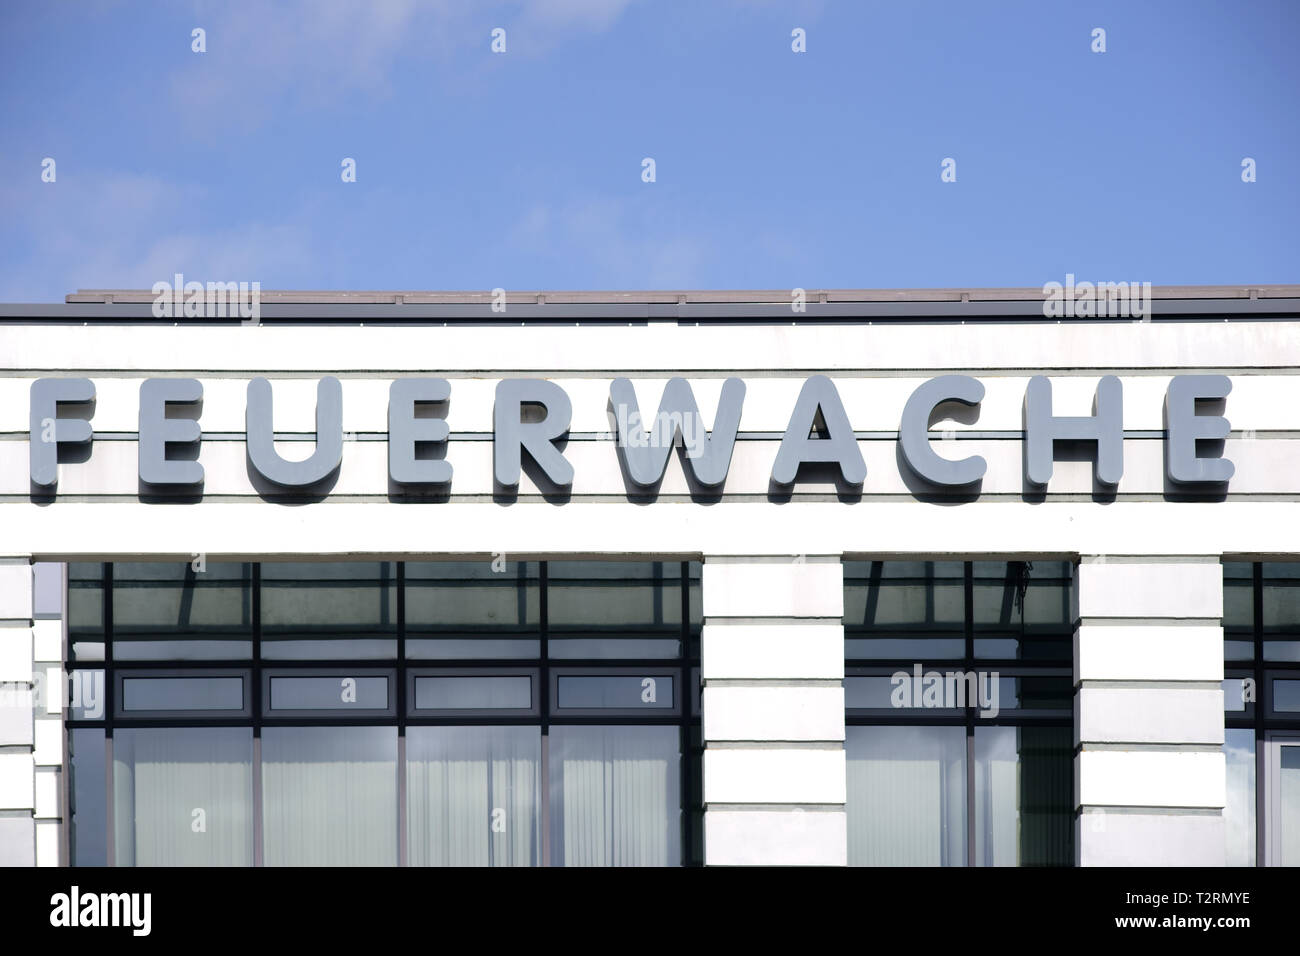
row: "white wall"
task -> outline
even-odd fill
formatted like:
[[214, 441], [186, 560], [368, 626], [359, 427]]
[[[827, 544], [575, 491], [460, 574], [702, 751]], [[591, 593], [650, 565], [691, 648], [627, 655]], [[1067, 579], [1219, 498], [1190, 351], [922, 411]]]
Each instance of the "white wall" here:
[[[1210, 571], [1189, 579], [1177, 559], [1194, 555], [1216, 574], [1221, 554], [1263, 557], [1295, 553], [1294, 510], [1300, 491], [1300, 414], [1293, 397], [1300, 345], [1294, 322], [1211, 322], [824, 326], [363, 327], [0, 326], [0, 523], [10, 564], [0, 563], [0, 635], [19, 642], [33, 624], [13, 573], [30, 559], [343, 555], [448, 556], [655, 555], [704, 557], [707, 845], [710, 863], [844, 862], [842, 636], [835, 595], [842, 556], [1140, 556], [1144, 584], [1103, 562], [1084, 565], [1076, 659], [1082, 741], [1079, 774], [1084, 830], [1104, 812], [1108, 839], [1081, 838], [1082, 862], [1151, 862], [1180, 844], [1198, 848], [1175, 861], [1214, 860], [1212, 822], [1223, 781], [1208, 688], [1223, 658], [1217, 610], [1195, 603], [1212, 591]], [[643, 413], [654, 412], [664, 380], [676, 371], [688, 376], [709, 422], [725, 376], [739, 374], [749, 386], [732, 472], [720, 503], [691, 502], [675, 456], [656, 504], [628, 503], [609, 434], [608, 382], [618, 374], [635, 379]], [[336, 374], [344, 385], [345, 461], [332, 497], [310, 504], [268, 504], [254, 495], [242, 454], [245, 382], [260, 373], [275, 380], [276, 429], [285, 434], [311, 432], [315, 377]], [[1022, 497], [1018, 433], [1024, 383], [1035, 372], [1052, 375], [1057, 414], [1087, 415], [1098, 376], [1120, 374], [1125, 391], [1125, 475], [1114, 501], [1094, 501], [1088, 462], [1059, 462], [1044, 501]], [[574, 401], [573, 435], [566, 452], [578, 470], [573, 495], [563, 505], [540, 500], [526, 478], [513, 505], [492, 500], [489, 440], [493, 387], [507, 376], [539, 376], [559, 381]], [[985, 455], [990, 469], [979, 501], [937, 504], [914, 499], [900, 471], [891, 437], [911, 388], [931, 375], [951, 371], [975, 374], [988, 390], [979, 422], [936, 425], [955, 434], [940, 453]], [[1222, 370], [1235, 382], [1227, 407], [1236, 475], [1224, 501], [1167, 502], [1161, 473], [1161, 402], [1171, 374]], [[148, 375], [194, 375], [205, 383], [204, 446], [208, 483], [203, 504], [165, 506], [137, 500], [135, 441], [139, 381]], [[824, 371], [836, 381], [869, 468], [862, 498], [840, 500], [830, 486], [803, 485], [787, 500], [769, 499], [770, 464], [801, 384], [810, 371]], [[388, 382], [398, 374], [434, 374], [452, 379], [450, 460], [457, 472], [449, 502], [389, 502], [383, 441]], [[27, 497], [27, 389], [51, 368], [97, 382], [96, 442], [89, 462], [61, 466], [60, 499], [44, 505]], [[37, 750], [25, 741], [0, 748], [0, 794], [23, 807], [0, 809], [0, 845], [37, 818]], [[1170, 771], [1173, 793], [1124, 788], [1120, 745], [1201, 748]], [[1124, 607], [1118, 596], [1141, 591], [1146, 602]], [[1132, 758], [1148, 773], [1158, 758]]]

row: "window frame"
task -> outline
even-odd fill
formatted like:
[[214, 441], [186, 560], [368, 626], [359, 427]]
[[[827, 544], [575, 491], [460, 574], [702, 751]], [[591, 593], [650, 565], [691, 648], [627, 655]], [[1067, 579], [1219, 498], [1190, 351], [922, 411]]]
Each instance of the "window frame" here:
[[[1077, 562], [1056, 557], [1039, 557], [1035, 560], [1065, 565], [1069, 570], [1065, 607], [1070, 618], [1059, 626], [1059, 634], [1047, 629], [1035, 632], [1037, 639], [1056, 638], [1071, 649], [1065, 659], [1040, 661], [976, 656], [974, 642], [1006, 633], [975, 622], [975, 582], [992, 580], [975, 576], [974, 565], [995, 560], [981, 557], [961, 561], [962, 615], [961, 629], [914, 629], [905, 623], [899, 629], [902, 637], [929, 634], [962, 641], [965, 653], [959, 658], [876, 658], [848, 657], [849, 642], [872, 636], [888, 636], [890, 628], [857, 629], [845, 620], [845, 677], [891, 675], [920, 664], [923, 671], [998, 672], [999, 678], [1025, 676], [1068, 677], [1072, 706], [1061, 711], [1001, 709], [995, 717], [981, 717], [979, 707], [951, 708], [849, 708], [846, 701], [845, 728], [880, 726], [959, 726], [965, 728], [965, 799], [966, 853], [963, 865], [971, 868], [980, 865], [977, 858], [976, 767], [975, 730], [982, 727], [1054, 727], [1071, 729], [1072, 766], [1079, 747], [1075, 738], [1074, 701], [1078, 698], [1073, 666], [1073, 636], [1079, 624], [1073, 593], [1078, 581]], [[1062, 865], [1073, 866], [1077, 857], [1077, 806], [1069, 807], [1075, 825], [1070, 828], [1070, 862]], [[889, 581], [882, 567], [879, 575], [853, 576], [853, 587], [871, 587], [870, 581]], [[844, 565], [861, 563], [886, 564], [891, 558], [854, 557], [844, 559]], [[922, 564], [953, 564], [957, 559], [942, 558]], [[956, 583], [957, 577], [935, 577], [936, 581]], [[846, 607], [850, 580], [846, 567], [845, 579]]]
[[[703, 605], [691, 592], [702, 587], [702, 568], [699, 557], [607, 561], [611, 564], [650, 563], [660, 566], [647, 582], [662, 587], [665, 602], [676, 592], [681, 603], [674, 635], [680, 643], [677, 658], [565, 658], [552, 663], [549, 656], [548, 569], [555, 561], [527, 559], [530, 574], [518, 578], [517, 586], [538, 588], [538, 620], [525, 631], [513, 625], [507, 635], [537, 640], [538, 656], [525, 658], [463, 658], [406, 660], [406, 562], [392, 558], [377, 559], [396, 568], [392, 583], [396, 595], [395, 658], [329, 659], [291, 659], [263, 657], [262, 562], [239, 562], [250, 569], [252, 656], [227, 660], [113, 661], [114, 562], [98, 562], [103, 660], [65, 660], [66, 671], [103, 671], [105, 704], [102, 718], [66, 718], [63, 733], [86, 729], [103, 730], [109, 769], [106, 830], [107, 866], [115, 865], [115, 827], [112, 793], [112, 742], [114, 727], [251, 726], [254, 739], [254, 792], [249, 796], [257, 824], [254, 866], [263, 865], [261, 736], [264, 728], [306, 726], [396, 726], [398, 738], [398, 866], [408, 865], [406, 734], [407, 726], [466, 726], [517, 725], [538, 727], [542, 738], [540, 826], [549, 833], [548, 733], [551, 725], [669, 725], [677, 727], [681, 866], [702, 864], [702, 738], [698, 682], [700, 636], [703, 620], [692, 621], [691, 612]], [[121, 713], [121, 674], [140, 675], [156, 676], [242, 676], [243, 710], [209, 715], [201, 711]], [[647, 711], [632, 709], [558, 710], [552, 706], [559, 675], [579, 672], [674, 677], [674, 707]], [[382, 676], [388, 678], [388, 707], [381, 713], [373, 709], [351, 713], [346, 709], [272, 711], [270, 704], [270, 680], [286, 676]], [[530, 709], [421, 710], [415, 706], [415, 679], [420, 676], [526, 676], [533, 682]], [[601, 637], [597, 629], [577, 635], [568, 627], [557, 636]], [[615, 629], [606, 633], [615, 642], [630, 632]], [[64, 608], [68, 607], [69, 574], [64, 574]], [[411, 638], [428, 639], [429, 633], [421, 628]]]

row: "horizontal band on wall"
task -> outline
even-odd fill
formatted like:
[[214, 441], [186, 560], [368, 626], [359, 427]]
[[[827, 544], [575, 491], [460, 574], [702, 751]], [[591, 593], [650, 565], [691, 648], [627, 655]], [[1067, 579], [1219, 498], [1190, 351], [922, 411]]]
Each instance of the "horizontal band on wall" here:
[[153, 325], [81, 326], [0, 324], [0, 367], [11, 369], [100, 369], [247, 370], [251, 355], [264, 367], [283, 370], [344, 369], [367, 371], [440, 368], [473, 372], [501, 369], [581, 370], [627, 368], [644, 370], [739, 369], [950, 369], [955, 354], [969, 367], [993, 369], [1168, 367], [1172, 356], [1186, 368], [1300, 367], [1300, 345], [1292, 323], [1267, 321], [1018, 323], [987, 322], [944, 326], [941, 334], [924, 325], [746, 325], [617, 327], [613, 326], [343, 327], [210, 327]]
[[[1150, 549], [1155, 541], [1166, 552], [1274, 555], [1283, 560], [1295, 555], [1295, 504], [1267, 502], [1118, 502], [1103, 507], [1092, 501], [1039, 504], [1009, 499], [993, 507], [950, 507], [907, 500], [858, 502], [795, 501], [781, 505], [739, 501], [720, 508], [684, 502], [662, 502], [652, 507], [617, 499], [594, 503], [578, 500], [560, 506], [550, 503], [447, 502], [418, 507], [342, 499], [289, 505], [210, 501], [180, 509], [124, 498], [111, 504], [62, 501], [44, 505], [25, 500], [0, 504], [7, 548], [46, 560], [80, 559], [87, 556], [177, 556], [187, 561], [200, 550], [210, 558], [360, 559], [365, 556], [418, 560], [444, 555], [562, 555], [693, 556], [731, 552], [789, 554], [793, 547], [820, 554], [873, 552], [933, 560], [935, 555], [984, 553], [1061, 554]], [[727, 616], [745, 620], [758, 615], [739, 606]], [[705, 611], [705, 624], [717, 622]]]
[[[1225, 415], [1236, 432], [1284, 433], [1300, 431], [1300, 409], [1295, 404], [1296, 375], [1232, 373], [1233, 390], [1226, 400]], [[863, 437], [895, 435], [908, 397], [931, 376], [887, 377], [843, 377], [831, 375], [853, 428]], [[742, 434], [781, 436], [786, 429], [806, 374], [781, 372], [778, 377], [761, 377], [752, 372], [737, 372], [746, 385], [740, 428]], [[977, 420], [936, 422], [935, 432], [1018, 434], [1022, 426], [1022, 406], [1029, 375], [997, 377], [976, 369], [969, 372], [986, 387]], [[452, 394], [444, 414], [452, 434], [491, 435], [496, 385], [501, 377], [537, 377], [528, 375], [461, 378], [430, 373], [450, 380]], [[96, 383], [96, 405], [92, 424], [97, 432], [132, 434], [138, 427], [140, 378], [100, 378], [96, 372], [58, 371], [50, 377], [84, 376]], [[344, 432], [377, 434], [387, 432], [389, 391], [393, 377], [341, 378]], [[601, 372], [590, 378], [552, 378], [568, 394], [574, 411], [569, 430], [576, 435], [610, 434], [616, 426], [609, 411], [611, 373]], [[1164, 427], [1163, 406], [1170, 375], [1122, 376], [1125, 429], [1156, 438]], [[204, 402], [200, 422], [205, 431], [220, 434], [243, 434], [248, 377], [242, 378], [203, 378]], [[315, 431], [316, 376], [290, 379], [272, 378], [275, 427], [279, 432], [309, 434]], [[24, 373], [23, 377], [0, 377], [0, 433], [27, 433], [30, 384], [37, 376]], [[1099, 374], [1062, 376], [1052, 373], [1054, 414], [1090, 416]], [[636, 375], [633, 379], [641, 420], [648, 428], [658, 410], [667, 376]], [[703, 378], [687, 375], [705, 427], [712, 429], [724, 378]]]

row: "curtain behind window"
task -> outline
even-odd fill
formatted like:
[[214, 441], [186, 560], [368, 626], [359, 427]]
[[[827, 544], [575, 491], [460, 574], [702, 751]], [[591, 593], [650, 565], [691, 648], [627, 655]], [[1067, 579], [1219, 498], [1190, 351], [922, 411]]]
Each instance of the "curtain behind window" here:
[[966, 803], [965, 730], [959, 727], [856, 726], [847, 728], [846, 743], [848, 798], [847, 802], [848, 864], [866, 866], [960, 866], [965, 864], [965, 807]]
[[1230, 728], [1225, 730], [1224, 750], [1227, 768], [1227, 801], [1223, 812], [1226, 838], [1226, 866], [1254, 866], [1256, 862], [1256, 837], [1255, 814], [1256, 805], [1255, 774], [1256, 765], [1255, 742], [1255, 729]]
[[535, 726], [503, 726], [499, 727], [409, 727], [407, 733], [409, 863], [414, 866], [537, 866], [540, 853], [539, 800], [540, 728]]
[[396, 727], [273, 727], [264, 729], [262, 740], [265, 865], [334, 866], [389, 866], [397, 864], [397, 736]]
[[121, 866], [247, 866], [253, 863], [252, 784], [252, 730], [248, 728], [120, 729], [114, 734], [114, 800], [116, 863]]
[[975, 776], [976, 864], [986, 866], [1070, 866], [1073, 861], [1073, 769], [1071, 728], [1061, 727], [975, 727]]
[[554, 865], [579, 866], [661, 866], [681, 864], [680, 767], [679, 729], [675, 727], [590, 726], [553, 726], [550, 730], [551, 855]]

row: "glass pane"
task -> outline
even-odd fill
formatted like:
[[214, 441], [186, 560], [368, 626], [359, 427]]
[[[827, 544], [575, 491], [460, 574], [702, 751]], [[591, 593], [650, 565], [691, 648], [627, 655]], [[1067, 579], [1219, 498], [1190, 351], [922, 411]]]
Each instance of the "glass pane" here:
[[539, 565], [535, 562], [501, 562], [411, 562], [406, 564], [406, 655], [411, 659], [535, 659], [539, 657], [540, 607]]
[[1265, 640], [1263, 646], [1263, 653], [1265, 661], [1276, 662], [1300, 662], [1300, 639], [1292, 639], [1288, 640]]
[[415, 707], [422, 710], [517, 709], [528, 710], [532, 705], [532, 680], [528, 675], [494, 677], [484, 676], [421, 676], [415, 678]]
[[1300, 866], [1300, 745], [1287, 745], [1280, 746], [1278, 825], [1280, 836], [1281, 857], [1277, 864], [1281, 866]]
[[106, 699], [105, 686], [105, 672], [101, 670], [79, 670], [67, 672], [69, 684], [69, 715], [74, 720], [102, 720], [106, 717], [105, 708]]
[[904, 701], [901, 695], [894, 692], [903, 685], [890, 676], [878, 675], [845, 677], [843, 681], [846, 709], [889, 709], [906, 705], [910, 706], [910, 700]]
[[1226, 679], [1221, 682], [1224, 698], [1224, 707], [1225, 713], [1245, 713], [1247, 708], [1247, 700], [1249, 689], [1253, 684], [1253, 678], [1232, 677]]
[[252, 728], [119, 729], [114, 734], [115, 863], [121, 866], [250, 866], [253, 861], [253, 803], [252, 770], [253, 743]]
[[1224, 750], [1227, 768], [1227, 799], [1224, 813], [1226, 840], [1226, 866], [1256, 866], [1256, 774], [1255, 731], [1251, 729], [1229, 729], [1225, 730]]
[[980, 866], [1070, 866], [1073, 862], [1073, 735], [1070, 727], [976, 727], [974, 733], [975, 783], [975, 860]]
[[327, 709], [348, 710], [386, 709], [388, 705], [388, 678], [381, 676], [352, 676], [270, 677], [270, 706], [272, 710], [323, 710]]
[[676, 639], [680, 637], [682, 606], [681, 562], [576, 561], [572, 562], [548, 562], [548, 626], [553, 635], [563, 632], [598, 632], [603, 635], [620, 632], [643, 636], [659, 635]]
[[540, 797], [540, 727], [410, 727], [407, 731], [408, 821], [409, 864], [413, 866], [532, 866], [540, 863], [541, 842]]
[[1000, 676], [996, 683], [998, 690], [990, 705], [985, 705], [986, 683], [981, 679], [981, 706], [994, 710], [1003, 709], [1070, 711], [1073, 706], [1073, 681], [1071, 677], [1057, 676], [1031, 676], [1014, 677]]
[[566, 676], [562, 675], [557, 678], [557, 693], [556, 708], [561, 709], [673, 709], [675, 701], [673, 677], [665, 675], [646, 676], [602, 675]]
[[104, 604], [102, 583], [104, 568], [102, 563], [69, 563], [68, 623], [71, 658], [76, 661], [101, 661], [105, 660], [104, 647]]
[[267, 727], [262, 734], [265, 865], [318, 866], [391, 866], [397, 863], [397, 731], [395, 727]]
[[677, 727], [593, 726], [552, 726], [549, 736], [551, 865], [584, 866], [674, 866], [682, 863], [681, 828], [680, 738]]
[[973, 612], [975, 635], [974, 647], [976, 658], [995, 659], [1069, 662], [1072, 657], [1071, 593], [1073, 566], [1067, 562], [1049, 561], [1021, 562], [973, 562]]
[[964, 563], [955, 561], [874, 561], [870, 562], [845, 562], [846, 596], [845, 621], [847, 626], [877, 629], [963, 630]]
[[1263, 629], [1265, 633], [1284, 631], [1300, 631], [1300, 562], [1265, 562], [1262, 569], [1263, 583]]
[[396, 659], [396, 597], [394, 562], [322, 562], [318, 563], [274, 563], [261, 565], [262, 656], [266, 659]]
[[406, 642], [406, 652], [409, 660], [504, 660], [531, 661], [540, 658], [540, 639], [514, 639], [479, 637], [408, 638]]
[[847, 637], [845, 641], [845, 656], [847, 660], [867, 661], [872, 660], [926, 661], [959, 660], [965, 656], [965, 642], [962, 636], [949, 636], [918, 635], [904, 638], [876, 637]]
[[1234, 640], [1225, 639], [1224, 644], [1225, 661], [1232, 662], [1248, 662], [1254, 659], [1254, 639]]
[[961, 727], [936, 727], [850, 726], [846, 733], [848, 844], [848, 863], [857, 866], [963, 866], [966, 861], [966, 757], [965, 730]]
[[251, 564], [207, 562], [199, 572], [188, 563], [116, 563], [113, 567], [113, 653], [115, 661], [138, 660], [189, 660], [246, 659], [252, 656]]
[[960, 562], [845, 562], [845, 599], [846, 658], [860, 660], [879, 659], [932, 660], [959, 659], [965, 656], [964, 623], [964, 565]]
[[1272, 684], [1272, 700], [1273, 710], [1279, 712], [1300, 712], [1300, 679], [1273, 679]]
[[[1241, 562], [1225, 562], [1223, 568], [1224, 606], [1223, 625], [1226, 638], [1231, 640], [1242, 639], [1249, 645], [1242, 649], [1253, 653], [1254, 604], [1253, 564]], [[1235, 656], [1228, 659], [1247, 660], [1251, 656]]]
[[642, 638], [612, 635], [603, 637], [569, 638], [552, 636], [548, 642], [548, 656], [554, 660], [650, 660], [673, 659], [681, 656], [681, 641], [676, 638]]
[[69, 750], [71, 814], [69, 833], [71, 862], [76, 866], [105, 866], [107, 862], [106, 737], [103, 729], [79, 729], [71, 730], [69, 737]]
[[145, 678], [127, 677], [122, 680], [123, 693], [122, 710], [126, 712], [161, 711], [239, 711], [244, 707], [243, 679], [236, 676], [224, 677], [189, 677]]
[[698, 633], [702, 627], [702, 562], [692, 561], [688, 563], [688, 598], [690, 618], [689, 622], [691, 631]]

